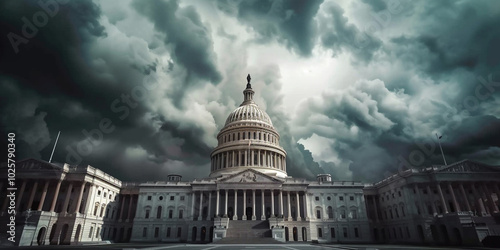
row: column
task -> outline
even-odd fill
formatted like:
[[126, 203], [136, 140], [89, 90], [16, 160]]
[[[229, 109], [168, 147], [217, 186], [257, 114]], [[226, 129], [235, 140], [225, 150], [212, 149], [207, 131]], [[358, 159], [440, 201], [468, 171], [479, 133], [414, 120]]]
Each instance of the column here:
[[252, 211], [253, 215], [252, 213], [252, 220], [256, 220], [255, 203], [255, 191], [253, 188], [252, 193], [252, 197], [253, 195], [252, 202], [252, 207], [253, 205]]
[[120, 198], [121, 206], [119, 215], [118, 219], [121, 221], [123, 218], [124, 205], [125, 201], [125, 195], [121, 195]]
[[290, 221], [292, 220], [291, 211], [291, 204], [290, 195], [290, 191], [287, 191], [287, 195], [288, 211], [288, 220]]
[[37, 207], [37, 211], [42, 211], [46, 196], [48, 188], [49, 182], [50, 181], [46, 180], [44, 185], [41, 197], [38, 208]]
[[[477, 203], [479, 207], [479, 213], [482, 215], [486, 214], [486, 212], [483, 201], [479, 196], [474, 184], [473, 182], [471, 185], [473, 192], [474, 198]], [[476, 209], [477, 211], [477, 208]]]
[[461, 209], [458, 203], [452, 187], [451, 182], [448, 182], [448, 188], [450, 193], [452, 197], [453, 204], [454, 204], [456, 212], [460, 212], [461, 210]]
[[68, 209], [68, 206], [71, 195], [71, 191], [73, 186], [73, 183], [71, 182], [69, 182], [69, 185], [66, 191], [66, 195], [65, 200], [63, 204], [63, 207], [61, 212], [67, 213]]
[[250, 161], [251, 165], [252, 165], [256, 164], [254, 162], [254, 150], [251, 150], [251, 160]]
[[128, 210], [127, 219], [126, 221], [130, 221], [132, 220], [131, 215], [133, 202], [134, 198], [133, 200], [133, 195], [130, 195], [130, 198]]
[[307, 202], [308, 198], [307, 200], [307, 194], [305, 191], [303, 196], [304, 210], [304, 215], [306, 219], [307, 222], [310, 218], [309, 217], [307, 206], [308, 206]]
[[275, 217], [275, 213], [274, 198], [274, 189], [271, 189], [271, 212], [272, 210], [271, 215], [271, 217]]
[[241, 152], [242, 151], [238, 150], [238, 159], [237, 166], [242, 166], [240, 165], [241, 163], [241, 159], [242, 155], [241, 157]]
[[490, 209], [490, 213], [498, 213], [498, 208], [495, 204], [492, 197], [492, 193], [491, 193], [489, 188], [487, 187], [485, 183], [483, 183], [482, 186], [484, 191], [487, 196], [488, 202]]
[[195, 218], [194, 217], [195, 201], [195, 191], [192, 192], [192, 197], [191, 212], [191, 219], [192, 217], [194, 221]]
[[280, 190], [279, 197], [279, 204], [280, 212], [280, 216], [283, 216], [284, 218], [283, 205], [283, 199], [282, 190]]
[[202, 209], [203, 199], [203, 193], [204, 192], [200, 191], [199, 207], [199, 213], [198, 220], [202, 221], [200, 220], [204, 219], [202, 218], [202, 214], [203, 208]]
[[265, 212], [265, 199], [264, 201], [265, 195], [265, 190], [263, 189], [261, 190], [262, 202], [262, 209], [261, 220], [265, 220], [266, 219]]
[[211, 196], [212, 192], [211, 190], [209, 193], [209, 195], [208, 202], [209, 200], [208, 209], [208, 216], [207, 214], [208, 220], [212, 220], [211, 211], [211, 198], [212, 200]]
[[467, 211], [472, 211], [468, 198], [468, 197], [465, 191], [462, 183], [459, 183], [459, 187], [461, 192], [466, 205]]
[[234, 189], [234, 211], [233, 220], [238, 220], [237, 209], [237, 189]]
[[483, 207], [484, 205], [486, 209], [485, 210], [487, 214], [491, 214], [491, 211], [489, 206], [488, 205], [488, 204], [485, 205], [484, 203], [487, 202], [486, 190], [484, 190], [482, 182], [481, 184], [480, 182], [478, 186], [480, 194], [480, 195], [482, 199], [483, 202]]
[[301, 221], [302, 219], [300, 215], [300, 209], [299, 198], [299, 194], [300, 193], [296, 192], [296, 207], [297, 217], [297, 221]]
[[75, 209], [74, 208], [74, 213], [78, 213], [80, 209], [81, 202], [86, 183], [84, 182], [82, 182], [82, 183], [79, 194], [77, 201], [77, 203]]
[[[20, 191], [18, 197], [16, 197], [17, 201], [17, 202], [16, 206], [17, 204], [16, 212], [19, 211], [22, 199], [25, 189], [27, 181], [28, 180], [23, 180]], [[8, 196], [7, 198], [6, 196], [6, 200], [9, 200]], [[5, 208], [1, 210], [4, 211], [6, 207]], [[6, 204], [9, 202], [5, 203]]]
[[220, 190], [216, 190], [217, 195], [216, 198], [216, 214], [218, 218], [220, 215], [219, 205], [220, 201]]
[[377, 204], [377, 200], [376, 196], [371, 196], [373, 201], [374, 210], [375, 214], [375, 220], [378, 224], [379, 221], [378, 212]]
[[261, 166], [261, 160], [260, 162], [261, 158], [261, 153], [259, 148], [258, 152], [257, 163], [258, 166]]
[[243, 190], [243, 213], [242, 220], [247, 220], [246, 207], [246, 191], [248, 190]]
[[31, 192], [28, 203], [27, 208], [27, 209], [31, 209], [32, 203], [37, 190], [38, 181], [35, 181], [35, 182], [31, 190]]
[[494, 192], [497, 194], [498, 202], [497, 200], [498, 206], [497, 204], [496, 208], [498, 212], [498, 207], [500, 204], [500, 191], [498, 187], [498, 184], [496, 183], [492, 183]]
[[225, 210], [224, 217], [228, 217], [227, 213], [228, 207], [228, 190], [224, 190], [225, 192]]
[[426, 188], [431, 201], [431, 207], [433, 211], [433, 214], [437, 214], [437, 210], [435, 205], [435, 201], [434, 199], [432, 190], [431, 190], [429, 185], [427, 185]]
[[232, 154], [232, 167], [233, 167], [237, 166], [235, 164], [235, 153], [233, 149]]
[[309, 194], [309, 198], [310, 196], [309, 200], [310, 208], [309, 213], [310, 211], [311, 218], [316, 218], [314, 207], [313, 196], [313, 194]]
[[242, 166], [248, 166], [248, 153], [246, 149], [244, 152], [244, 165]]
[[436, 186], [437, 186], [438, 191], [440, 198], [444, 211], [445, 214], [449, 212], [447, 207], [446, 200], [445, 201], [444, 196], [442, 190], [440, 186], [440, 185], [439, 181]]
[[267, 152], [268, 151], [264, 150], [263, 165], [263, 166], [267, 166], [268, 165]]

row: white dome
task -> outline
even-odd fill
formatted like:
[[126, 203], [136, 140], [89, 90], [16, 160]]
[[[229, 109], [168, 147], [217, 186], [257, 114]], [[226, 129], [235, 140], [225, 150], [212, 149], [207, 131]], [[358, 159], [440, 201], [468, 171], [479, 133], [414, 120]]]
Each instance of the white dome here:
[[273, 126], [270, 118], [268, 114], [260, 109], [256, 104], [252, 103], [244, 105], [243, 105], [239, 107], [229, 114], [228, 118], [226, 120], [225, 126], [228, 126], [230, 123], [238, 121], [254, 121], [252, 122], [259, 121], [265, 123], [270, 126]]

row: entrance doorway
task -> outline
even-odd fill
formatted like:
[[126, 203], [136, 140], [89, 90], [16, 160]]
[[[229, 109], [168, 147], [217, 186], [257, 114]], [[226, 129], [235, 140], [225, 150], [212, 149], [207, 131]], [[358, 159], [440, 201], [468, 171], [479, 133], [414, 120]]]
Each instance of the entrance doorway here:
[[46, 232], [46, 228], [44, 227], [42, 227], [39, 231], [37, 238], [37, 244], [40, 245], [44, 245], [45, 238]]
[[195, 242], [196, 241], [197, 233], [197, 227], [193, 227], [192, 230], [192, 241]]
[[302, 237], [303, 241], [307, 241], [307, 231], [306, 227], [302, 227]]
[[289, 228], [287, 227], [285, 227], [285, 240], [288, 241], [289, 241]]
[[201, 235], [200, 233], [201, 241], [203, 242], [205, 241], [206, 233], [206, 229], [207, 228], [203, 227], [201, 229]]
[[293, 227], [293, 241], [298, 241], [298, 232], [297, 227]]

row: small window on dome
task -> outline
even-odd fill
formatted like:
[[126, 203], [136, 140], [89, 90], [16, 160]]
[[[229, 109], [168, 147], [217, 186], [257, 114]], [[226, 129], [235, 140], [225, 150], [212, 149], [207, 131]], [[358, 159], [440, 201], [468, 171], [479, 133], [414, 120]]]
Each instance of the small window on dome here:
[[233, 132], [232, 137], [232, 141], [236, 140], [235, 139], [235, 134]]

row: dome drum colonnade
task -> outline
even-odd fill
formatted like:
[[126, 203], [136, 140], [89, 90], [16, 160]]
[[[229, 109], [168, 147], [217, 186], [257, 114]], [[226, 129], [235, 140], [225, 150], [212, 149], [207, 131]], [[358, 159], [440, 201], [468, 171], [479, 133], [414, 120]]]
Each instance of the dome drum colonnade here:
[[210, 177], [214, 177], [236, 173], [248, 168], [256, 169], [266, 174], [281, 177], [287, 177], [286, 170], [286, 153], [284, 149], [279, 146], [279, 134], [275, 129], [269, 116], [257, 106], [253, 100], [254, 91], [252, 90], [250, 82], [251, 78], [248, 76], [246, 89], [243, 91], [244, 97], [242, 104], [229, 115], [224, 126], [217, 136], [218, 144], [211, 154], [211, 172]]

